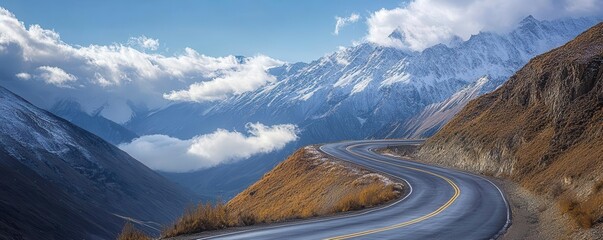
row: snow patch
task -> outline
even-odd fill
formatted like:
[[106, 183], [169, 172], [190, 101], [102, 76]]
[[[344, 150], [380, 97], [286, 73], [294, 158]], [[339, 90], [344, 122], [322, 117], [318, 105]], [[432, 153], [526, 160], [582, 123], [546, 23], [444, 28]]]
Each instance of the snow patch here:
[[380, 87], [386, 87], [391, 85], [395, 83], [409, 83], [411, 78], [410, 79], [411, 75], [405, 72], [402, 72], [402, 73], [391, 76], [382, 81]]
[[356, 117], [360, 124], [363, 125], [365, 124], [363, 123], [365, 123], [367, 119], [366, 118]]
[[361, 92], [367, 87], [372, 80], [372, 77], [366, 77], [354, 86], [351, 92], [351, 95]]

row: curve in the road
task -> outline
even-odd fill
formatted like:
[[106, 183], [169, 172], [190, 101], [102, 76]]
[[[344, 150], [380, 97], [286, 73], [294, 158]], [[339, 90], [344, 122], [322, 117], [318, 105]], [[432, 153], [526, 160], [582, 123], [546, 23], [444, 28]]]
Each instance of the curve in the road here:
[[455, 191], [453, 196], [445, 203], [433, 212], [417, 218], [400, 223], [390, 226], [350, 234], [328, 238], [328, 240], [337, 240], [353, 238], [357, 237], [394, 229], [414, 224], [435, 216], [447, 208], [457, 199], [460, 194], [460, 190], [458, 186], [450, 179], [439, 174], [424, 170], [413, 167], [410, 167], [383, 161], [366, 156], [350, 151], [350, 147], [351, 148], [364, 145], [370, 145], [370, 143], [362, 143], [360, 144], [352, 145], [346, 148], [349, 152], [359, 157], [365, 158], [373, 161], [382, 162], [382, 163], [413, 170], [430, 174], [445, 180]]
[[421, 142], [408, 140], [378, 140], [376, 141], [359, 141], [328, 144], [321, 146], [321, 151], [339, 159], [353, 163], [379, 173], [403, 180], [411, 191], [404, 198], [386, 206], [355, 214], [349, 214], [315, 220], [304, 220], [292, 223], [253, 227], [248, 229], [198, 239], [368, 239], [486, 239], [495, 238], [504, 232], [510, 223], [510, 211], [507, 202], [499, 188], [490, 181], [477, 175], [400, 159], [374, 153], [373, 149], [394, 145], [416, 144]]

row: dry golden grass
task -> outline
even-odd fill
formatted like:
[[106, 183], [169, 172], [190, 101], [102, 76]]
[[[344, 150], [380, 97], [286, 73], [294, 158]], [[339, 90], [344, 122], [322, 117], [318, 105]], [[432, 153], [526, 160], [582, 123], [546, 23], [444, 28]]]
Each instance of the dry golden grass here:
[[186, 234], [237, 226], [251, 225], [257, 223], [267, 223], [299, 218], [305, 218], [365, 208], [384, 203], [399, 197], [403, 189], [401, 184], [395, 183], [384, 177], [337, 160], [327, 158], [314, 147], [310, 146], [299, 150], [264, 176], [257, 182], [225, 204], [212, 205], [208, 204], [201, 204], [195, 208], [189, 210], [173, 225], [165, 229], [162, 233], [162, 237], [171, 237]]
[[218, 203], [214, 205], [210, 203], [205, 204], [201, 203], [196, 207], [187, 210], [180, 219], [170, 227], [164, 229], [161, 234], [162, 237], [172, 237], [184, 234], [186, 234], [221, 229], [228, 227], [241, 225], [237, 219], [233, 218], [234, 217], [223, 203]]
[[130, 222], [126, 222], [120, 234], [117, 239], [120, 240], [151, 240], [151, 237], [150, 237], [141, 231], [135, 228]]
[[[261, 222], [271, 222], [297, 218], [303, 218], [340, 212], [342, 211], [338, 206], [343, 199], [357, 199], [361, 206], [368, 207], [394, 199], [401, 194], [401, 185], [390, 182], [382, 176], [370, 173], [342, 162], [326, 158], [313, 147], [307, 147], [296, 152], [291, 156], [268, 173], [259, 181], [238, 195], [229, 202], [227, 206], [245, 213], [252, 213]], [[380, 196], [372, 200], [368, 195]]]
[[339, 200], [333, 209], [337, 212], [346, 212], [346, 211], [362, 209], [380, 204], [396, 198], [399, 196], [394, 189], [392, 185], [388, 186], [384, 189], [383, 184], [371, 184], [357, 191], [350, 192]]

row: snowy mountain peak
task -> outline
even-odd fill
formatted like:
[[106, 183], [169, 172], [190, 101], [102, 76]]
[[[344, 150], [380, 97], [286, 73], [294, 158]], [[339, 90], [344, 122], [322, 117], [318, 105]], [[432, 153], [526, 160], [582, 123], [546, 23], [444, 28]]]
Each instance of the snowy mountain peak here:
[[521, 21], [520, 21], [519, 25], [525, 25], [530, 24], [539, 23], [539, 22], [536, 18], [531, 15], [530, 15], [526, 17]]
[[406, 36], [405, 34], [401, 29], [397, 28], [389, 35], [388, 34], [388, 38], [395, 39], [403, 41], [405, 40]]

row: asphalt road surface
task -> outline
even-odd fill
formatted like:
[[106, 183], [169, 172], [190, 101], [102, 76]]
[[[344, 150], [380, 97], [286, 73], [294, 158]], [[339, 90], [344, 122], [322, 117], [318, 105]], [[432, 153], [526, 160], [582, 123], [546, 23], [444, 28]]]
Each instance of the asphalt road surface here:
[[324, 144], [320, 149], [324, 152], [337, 158], [357, 164], [372, 170], [404, 181], [407, 185], [408, 194], [401, 199], [385, 206], [353, 214], [340, 215], [328, 218], [314, 219], [283, 224], [267, 225], [204, 237], [199, 239], [493, 239], [502, 234], [510, 224], [510, 210], [501, 190], [490, 181], [482, 177], [468, 173], [404, 160], [375, 153], [374, 149], [393, 145], [416, 144], [421, 142], [408, 140], [366, 140]]

